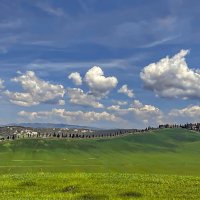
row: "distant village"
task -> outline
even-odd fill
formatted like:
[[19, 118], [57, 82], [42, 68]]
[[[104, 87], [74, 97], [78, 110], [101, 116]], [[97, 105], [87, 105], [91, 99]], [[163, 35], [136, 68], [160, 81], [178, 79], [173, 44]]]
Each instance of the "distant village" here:
[[200, 123], [188, 123], [186, 124], [182, 124], [184, 125], [179, 124], [181, 125], [174, 124], [170, 125], [171, 124], [159, 125], [159, 128], [185, 128], [186, 129], [200, 132]]
[[183, 125], [171, 124], [160, 125], [156, 128], [152, 127], [148, 127], [144, 129], [123, 129], [101, 130], [96, 130], [80, 128], [79, 129], [73, 128], [36, 128], [17, 126], [4, 126], [0, 127], [0, 143], [1, 141], [10, 140], [14, 140], [26, 138], [53, 138], [62, 139], [66, 138], [79, 139], [106, 138], [110, 138], [127, 135], [130, 134], [134, 134], [147, 133], [152, 130], [162, 129], [169, 128], [182, 128], [198, 132], [200, 132], [200, 123], [188, 123]]
[[25, 138], [70, 138], [75, 139], [79, 138], [80, 139], [101, 138], [110, 137], [114, 137], [122, 135], [129, 134], [133, 132], [139, 132], [139, 130], [133, 129], [127, 129], [117, 130], [119, 129], [113, 130], [98, 130], [84, 129], [78, 128], [80, 129], [72, 128], [33, 128], [29, 127], [11, 126], [6, 126], [4, 127], [0, 127], [0, 141], [9, 140], [13, 140]]

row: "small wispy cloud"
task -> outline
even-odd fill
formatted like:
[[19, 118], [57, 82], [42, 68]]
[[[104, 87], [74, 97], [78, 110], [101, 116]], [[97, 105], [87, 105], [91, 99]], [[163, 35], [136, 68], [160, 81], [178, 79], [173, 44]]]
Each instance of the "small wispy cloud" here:
[[46, 71], [46, 66], [48, 66], [48, 70], [51, 71], [62, 71], [68, 69], [87, 68], [91, 67], [95, 65], [102, 66], [102, 68], [107, 68], [124, 69], [128, 67], [138, 60], [143, 59], [143, 57], [142, 55], [138, 55], [138, 56], [120, 59], [107, 59], [103, 60], [79, 61], [75, 61], [57, 62], [52, 62], [44, 60], [36, 60], [32, 62], [27, 65], [27, 69], [32, 70], [41, 70], [45, 69]]
[[9, 48], [18, 41], [19, 37], [19, 35], [9, 35], [11, 36], [7, 36], [0, 38], [0, 54], [3, 53], [1, 54], [5, 54], [7, 53]]
[[63, 9], [55, 7], [49, 4], [43, 3], [39, 2], [41, 3], [38, 3], [35, 5], [43, 11], [47, 13], [48, 14], [53, 15], [59, 17], [64, 16], [65, 14], [63, 10]]
[[85, 13], [89, 13], [89, 8], [87, 4], [86, 5], [86, 1], [80, 0], [78, 1], [80, 6]]
[[176, 35], [176, 36], [167, 37], [159, 40], [154, 41], [145, 45], [142, 45], [141, 48], [149, 48], [157, 46], [168, 42], [178, 38], [180, 35]]
[[34, 40], [32, 41], [28, 40], [30, 41], [25, 41], [21, 42], [22, 44], [29, 45], [44, 46], [51, 47], [55, 46], [54, 41], [50, 40]]

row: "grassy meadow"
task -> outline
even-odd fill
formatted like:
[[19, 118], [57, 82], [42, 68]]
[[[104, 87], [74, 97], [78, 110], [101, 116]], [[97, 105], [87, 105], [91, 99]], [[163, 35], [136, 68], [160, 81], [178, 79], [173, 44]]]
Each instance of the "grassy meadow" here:
[[163, 129], [141, 134], [127, 136], [108, 139], [87, 139], [24, 139], [13, 141], [0, 142], [0, 199], [86, 199], [199, 199], [200, 191], [200, 134], [182, 129]]

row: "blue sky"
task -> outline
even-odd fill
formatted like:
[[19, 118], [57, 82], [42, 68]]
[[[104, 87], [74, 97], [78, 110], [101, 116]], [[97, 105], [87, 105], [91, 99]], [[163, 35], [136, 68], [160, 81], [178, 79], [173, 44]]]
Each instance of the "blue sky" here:
[[136, 127], [155, 126], [161, 123], [175, 123], [196, 122], [200, 121], [200, 40], [199, 36], [200, 32], [199, 22], [200, 14], [198, 1], [172, 0], [163, 1], [131, 0], [96, 0], [50, 1], [0, 0], [0, 124], [16, 122], [47, 122], [77, 124], [104, 127]]

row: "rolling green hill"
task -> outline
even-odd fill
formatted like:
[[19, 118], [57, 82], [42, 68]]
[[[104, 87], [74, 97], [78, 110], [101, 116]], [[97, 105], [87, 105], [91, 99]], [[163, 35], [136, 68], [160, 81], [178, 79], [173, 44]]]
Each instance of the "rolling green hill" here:
[[0, 143], [0, 199], [11, 200], [36, 200], [40, 199], [49, 200], [63, 200], [67, 199], [78, 200], [120, 200], [128, 199], [155, 200], [174, 199], [174, 200], [193, 199], [199, 199], [200, 191], [200, 172], [199, 168], [200, 164], [200, 134], [182, 129], [164, 129], [136, 135], [132, 135], [109, 139], [90, 139], [86, 140], [76, 139], [24, 139], [13, 141], [7, 141]]
[[200, 134], [183, 129], [163, 129], [146, 133], [121, 137], [110, 139], [101, 139], [97, 140], [93, 139], [84, 140], [78, 139], [24, 139], [13, 141], [8, 141], [0, 143], [0, 173], [38, 172], [44, 171], [45, 172], [113, 172], [165, 174], [188, 175], [200, 175], [200, 159], [199, 155], [200, 151]]

